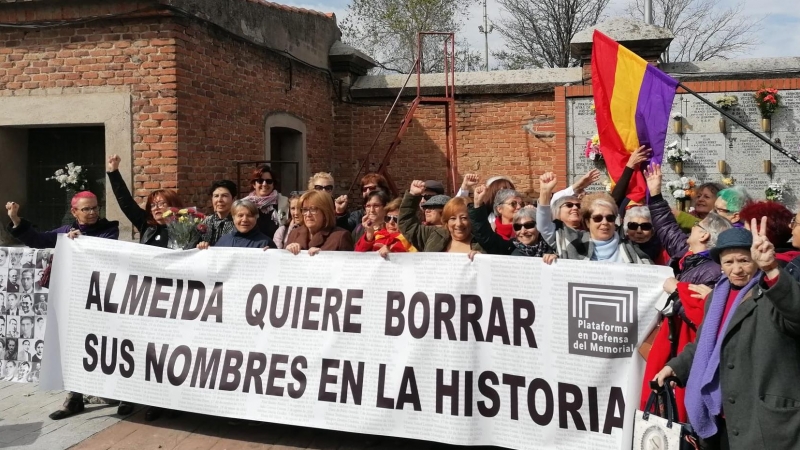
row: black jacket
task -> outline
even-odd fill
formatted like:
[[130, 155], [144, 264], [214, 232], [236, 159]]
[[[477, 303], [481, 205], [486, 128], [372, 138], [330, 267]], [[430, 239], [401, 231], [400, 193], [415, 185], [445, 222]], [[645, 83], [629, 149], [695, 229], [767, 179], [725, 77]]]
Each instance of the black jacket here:
[[152, 225], [148, 223], [149, 214], [137, 204], [118, 170], [113, 172], [107, 172], [113, 192], [122, 211], [132, 224], [140, 233], [140, 243], [147, 245], [151, 245], [161, 247], [167, 247], [168, 243], [168, 229], [166, 225]]

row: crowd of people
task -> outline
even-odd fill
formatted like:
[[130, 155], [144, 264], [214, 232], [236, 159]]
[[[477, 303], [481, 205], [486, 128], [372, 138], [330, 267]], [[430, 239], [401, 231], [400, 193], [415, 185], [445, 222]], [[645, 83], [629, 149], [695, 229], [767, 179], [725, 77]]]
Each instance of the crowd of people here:
[[[305, 250], [311, 256], [327, 251], [377, 252], [383, 257], [406, 252], [458, 252], [471, 259], [478, 253], [538, 257], [550, 265], [561, 259], [670, 266], [674, 274], [663, 286], [670, 299], [659, 307], [660, 323], [651, 334], [640, 408], [650, 394], [650, 380], [678, 379], [677, 404], [681, 420], [691, 422], [709, 448], [790, 448], [776, 443], [797, 442], [800, 432], [800, 389], [793, 382], [800, 373], [800, 231], [798, 215], [776, 201], [754, 201], [744, 189], [709, 183], [698, 186], [691, 212], [673, 210], [662, 194], [662, 175], [659, 165], [648, 165], [649, 149], [636, 149], [612, 193], [588, 192], [601, 175], [593, 169], [565, 189], [557, 190], [560, 179], [552, 172], [540, 174], [537, 200], [528, 202], [509, 177], [497, 176], [483, 180], [478, 174], [467, 174], [454, 197], [447, 196], [441, 181], [415, 179], [400, 197], [394, 197], [385, 177], [373, 172], [361, 178], [361, 206], [352, 208], [350, 197], [336, 194], [334, 176], [320, 171], [309, 178], [307, 190], [281, 194], [275, 172], [267, 165], [253, 171], [246, 195], [239, 195], [239, 186], [230, 180], [215, 180], [207, 190], [212, 213], [203, 219], [204, 232], [184, 248], [241, 247], [286, 250], [296, 255]], [[178, 194], [168, 188], [151, 191], [141, 207], [135, 200], [118, 170], [120, 157], [109, 158], [107, 175], [119, 207], [138, 233], [140, 244], [167, 247], [171, 232], [164, 212], [184, 206]], [[31, 248], [53, 248], [60, 233], [72, 238], [82, 235], [118, 239], [120, 223], [100, 218], [96, 195], [84, 191], [72, 198], [73, 225], [41, 232], [19, 215], [20, 204], [7, 203], [10, 234]], [[634, 203], [625, 196], [633, 172], [643, 171], [650, 192], [644, 204]], [[83, 395], [70, 392], [62, 408], [50, 415], [55, 420], [83, 410]], [[16, 340], [2, 340], [6, 361], [16, 349]], [[145, 419], [155, 420], [165, 411], [151, 406]], [[121, 402], [119, 414], [131, 413], [133, 405]], [[24, 340], [29, 345], [38, 349], [39, 342]], [[10, 325], [2, 324], [8, 337]]]

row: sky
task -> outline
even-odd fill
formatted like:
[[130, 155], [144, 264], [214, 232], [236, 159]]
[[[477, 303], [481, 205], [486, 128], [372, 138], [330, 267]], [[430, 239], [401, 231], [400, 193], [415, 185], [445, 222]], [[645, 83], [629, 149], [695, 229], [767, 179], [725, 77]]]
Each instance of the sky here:
[[[741, 3], [745, 15], [753, 17], [763, 17], [762, 27], [758, 35], [759, 44], [747, 52], [736, 56], [738, 58], [777, 57], [800, 56], [800, 8], [787, 7], [795, 0], [720, 0], [719, 7], [728, 7]], [[457, 34], [457, 38], [466, 37], [471, 49], [478, 51], [483, 55], [485, 43], [483, 34], [479, 32], [478, 27], [483, 24], [483, 4], [481, 0], [476, 0], [475, 4], [468, 12], [468, 17], [462, 30]], [[275, 0], [281, 3], [326, 12], [334, 12], [339, 23], [346, 17], [348, 0]], [[605, 18], [624, 16], [624, 9], [630, 0], [612, 0], [604, 14]], [[489, 52], [500, 50], [504, 47], [503, 37], [495, 31], [489, 34]], [[490, 23], [500, 17], [501, 9], [495, 0], [486, 0]], [[490, 67], [495, 67], [495, 61], [490, 57]]]

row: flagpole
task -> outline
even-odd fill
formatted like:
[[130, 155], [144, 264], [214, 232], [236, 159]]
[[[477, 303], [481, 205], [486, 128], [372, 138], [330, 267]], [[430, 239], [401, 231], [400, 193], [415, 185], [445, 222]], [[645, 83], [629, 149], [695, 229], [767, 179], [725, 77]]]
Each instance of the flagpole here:
[[737, 118], [723, 109], [714, 104], [679, 81], [677, 85], [688, 93], [694, 96], [706, 104], [750, 133], [756, 136], [760, 139], [785, 156], [797, 163], [800, 164], [800, 157], [791, 154], [784, 148], [742, 122]]

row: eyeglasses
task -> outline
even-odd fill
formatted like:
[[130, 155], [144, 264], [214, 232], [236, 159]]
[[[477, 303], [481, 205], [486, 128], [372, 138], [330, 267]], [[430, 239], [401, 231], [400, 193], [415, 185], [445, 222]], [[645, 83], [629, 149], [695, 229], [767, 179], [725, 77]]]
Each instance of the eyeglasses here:
[[151, 204], [151, 209], [165, 208], [169, 206], [170, 205], [166, 202], [163, 201], [159, 202], [155, 202]]
[[630, 222], [627, 224], [627, 228], [632, 231], [636, 231], [640, 229], [643, 231], [649, 231], [653, 229], [653, 227], [652, 223], [642, 223]]
[[797, 217], [793, 217], [790, 222], [789, 227], [790, 229], [794, 229], [797, 225], [798, 224], [796, 218]]
[[99, 211], [99, 207], [97, 206], [93, 207], [87, 207], [81, 208], [78, 210], [85, 214], [87, 214], [91, 212], [97, 212]]
[[562, 204], [562, 207], [566, 207], [569, 209], [576, 208], [580, 208], [581, 204], [580, 203], [566, 202]]
[[696, 222], [693, 226], [693, 227], [697, 227], [700, 228], [703, 232], [708, 233], [709, 233], [708, 230], [701, 225], [700, 226], [700, 222]]
[[384, 222], [387, 223], [398, 223], [399, 219], [399, 217], [397, 216], [393, 216], [387, 215], [386, 217], [385, 215]]
[[591, 216], [592, 221], [596, 223], [602, 223], [604, 219], [609, 223], [615, 223], [616, 217], [615, 215], [610, 214], [606, 215], [602, 215], [598, 214], [599, 215], [595, 215]]
[[254, 180], [255, 185], [256, 184], [263, 184], [265, 183], [269, 185], [273, 185], [274, 181], [273, 179], [258, 179]]
[[306, 208], [301, 208], [301, 211], [302, 215], [313, 215], [317, 214], [320, 210], [319, 208], [315, 207], [308, 207]]
[[367, 192], [372, 191], [377, 189], [377, 186], [375, 185], [366, 185], [362, 187], [362, 192]]
[[320, 185], [314, 185], [314, 189], [318, 191], [323, 191], [323, 190], [327, 192], [332, 192], [334, 187], [333, 185], [324, 185], [326, 186]]
[[435, 194], [427, 194], [422, 196], [424, 200], [428, 201], [429, 200], [435, 196]]
[[377, 204], [367, 204], [363, 207], [366, 209], [368, 209], [372, 210], [381, 208], [385, 205]]
[[718, 214], [731, 214], [732, 212], [731, 210], [720, 208], [715, 207], [715, 212]]
[[514, 231], [519, 231], [523, 229], [523, 228], [528, 229], [533, 229], [537, 226], [535, 221], [529, 221], [531, 222], [519, 223], [514, 223], [513, 226]]
[[515, 209], [519, 207], [521, 208], [525, 206], [525, 202], [509, 201], [511, 202], [506, 202], [502, 204], [510, 206]]

